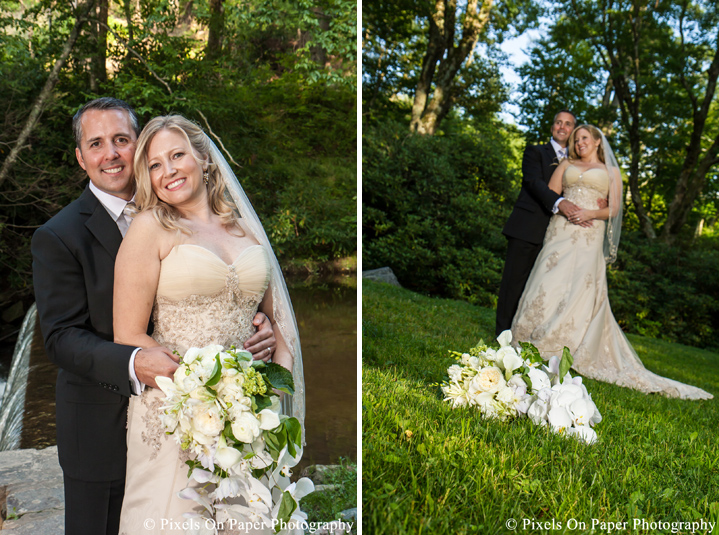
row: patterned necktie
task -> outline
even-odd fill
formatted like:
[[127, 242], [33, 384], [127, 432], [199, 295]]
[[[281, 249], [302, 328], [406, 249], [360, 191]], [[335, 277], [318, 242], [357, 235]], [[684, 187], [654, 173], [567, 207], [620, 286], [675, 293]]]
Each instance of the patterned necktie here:
[[130, 224], [138, 211], [134, 202], [130, 200], [126, 205], [121, 216], [118, 219], [118, 226], [120, 230], [124, 239]]
[[558, 151], [558, 159], [560, 162], [567, 157], [566, 149], [563, 148]]

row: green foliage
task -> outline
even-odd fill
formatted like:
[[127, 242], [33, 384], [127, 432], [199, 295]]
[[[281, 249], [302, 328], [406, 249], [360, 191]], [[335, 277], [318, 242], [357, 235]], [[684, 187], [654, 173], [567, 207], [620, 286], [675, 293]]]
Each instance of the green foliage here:
[[[262, 220], [282, 264], [326, 262], [356, 254], [356, 80], [350, 59], [356, 40], [348, 26], [353, 11], [346, 1], [288, 3], [273, 2], [275, 9], [287, 8], [284, 18], [279, 10], [269, 26], [283, 44], [274, 48], [259, 17], [269, 9], [268, 4], [226, 1], [225, 46], [216, 61], [204, 61], [205, 36], [199, 32], [207, 2], [175, 2], [151, 0], [131, 5], [130, 24], [121, 5], [111, 2], [108, 24], [119, 37], [108, 31], [108, 79], [94, 92], [90, 91], [88, 58], [98, 49], [90, 28], [85, 26], [30, 138], [0, 190], [0, 310], [4, 310], [0, 336], [17, 329], [17, 313], [21, 316], [33, 300], [29, 243], [34, 230], [81, 193], [87, 179], [75, 160], [70, 118], [79, 107], [94, 97], [111, 95], [125, 100], [135, 107], [144, 122], [157, 115], [180, 112], [217, 136], [237, 163], [235, 171]], [[75, 21], [71, 3], [43, 2], [4, 3], [0, 15], [0, 94], [4, 96], [3, 128], [0, 132], [0, 162], [8, 155]], [[332, 50], [325, 50], [328, 65], [309, 65], [318, 49], [311, 49], [321, 39]], [[318, 6], [331, 19], [329, 28], [317, 29], [317, 16], [300, 24]], [[303, 32], [305, 51], [296, 52], [290, 40]], [[189, 5], [198, 11], [181, 11]]]
[[[363, 282], [363, 463], [363, 530], [375, 534], [416, 533], [450, 534], [507, 533], [506, 521], [512, 518], [518, 521], [517, 533], [589, 533], [594, 518], [602, 522], [631, 520], [664, 521], [718, 520], [719, 504], [714, 490], [719, 484], [717, 465], [719, 450], [715, 438], [719, 417], [716, 401], [686, 401], [645, 394], [611, 384], [585, 379], [584, 383], [605, 420], [596, 426], [600, 441], [593, 447], [556, 435], [526, 419], [508, 423], [480, 419], [475, 409], [453, 410], [443, 401], [439, 389], [429, 385], [441, 381], [454, 360], [447, 350], [467, 350], [481, 338], [489, 340], [494, 329], [494, 311], [460, 302], [426, 297], [384, 284]], [[719, 354], [637, 336], [629, 338], [648, 369], [719, 394]], [[521, 528], [524, 519], [537, 522], [562, 522], [562, 529]], [[586, 523], [587, 529], [566, 529], [571, 518]], [[609, 533], [597, 525], [594, 532]]]
[[506, 245], [501, 229], [514, 197], [511, 186], [515, 177], [504, 162], [514, 158], [508, 147], [507, 134], [496, 127], [486, 127], [440, 136], [424, 136], [409, 134], [403, 125], [388, 123], [365, 129], [363, 147], [363, 261], [365, 270], [390, 265], [404, 286], [421, 292], [467, 299], [471, 302], [488, 305], [494, 302], [501, 277], [502, 259]]
[[[532, 44], [528, 62], [519, 68], [521, 121], [529, 127], [529, 140], [545, 139], [553, 114], [564, 107], [573, 110], [581, 123], [595, 124], [603, 130], [636, 187], [631, 200], [642, 203], [657, 234], [667, 219], [672, 202], [686, 194], [685, 187], [677, 184], [683, 170], [695, 170], [704, 156], [715, 163], [698, 183], [687, 188], [690, 193], [696, 189], [701, 195], [688, 206], [694, 211], [688, 216], [687, 226], [695, 226], [705, 211], [718, 209], [716, 143], [719, 133], [718, 101], [709, 65], [718, 58], [718, 3], [690, 0], [681, 3], [640, 0], [618, 0], [610, 4], [587, 1], [562, 0], [552, 4], [547, 11], [549, 26], [542, 38]], [[700, 150], [697, 161], [690, 154], [690, 147]], [[708, 111], [705, 122], [702, 115], [703, 104]], [[670, 230], [671, 237], [676, 238], [678, 230]]]
[[719, 262], [719, 246], [715, 239], [702, 239], [693, 243], [671, 246], [658, 242], [650, 242], [637, 233], [625, 233], [622, 237], [617, 263], [608, 270], [609, 297], [613, 311], [624, 330], [656, 338], [700, 347], [719, 348], [716, 336], [719, 331], [719, 274], [716, 268]]
[[[340, 466], [335, 470], [329, 471], [321, 484], [329, 486], [325, 490], [313, 492], [302, 499], [301, 508], [308, 515], [307, 522], [327, 522], [338, 519], [340, 512], [348, 509], [357, 507], [357, 464], [344, 458], [339, 458]], [[351, 533], [357, 533], [356, 527]]]

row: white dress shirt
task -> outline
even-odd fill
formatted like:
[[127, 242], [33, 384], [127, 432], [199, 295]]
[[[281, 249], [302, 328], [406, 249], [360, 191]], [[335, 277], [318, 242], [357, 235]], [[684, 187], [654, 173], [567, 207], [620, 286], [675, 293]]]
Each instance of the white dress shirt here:
[[[567, 157], [568, 147], [562, 147], [551, 137], [550, 142], [556, 154], [557, 158], [560, 162]], [[559, 205], [562, 200], [564, 200], [564, 197], [560, 196], [555, 203], [552, 209], [552, 213], [554, 214], [558, 213], [559, 209]]]
[[[118, 220], [125, 217], [124, 210], [127, 203], [135, 199], [135, 195], [128, 201], [102, 191], [90, 181], [89, 187], [92, 192], [97, 198], [118, 226], [118, 230], [122, 228]], [[136, 375], [134, 367], [135, 357], [141, 348], [136, 348], [132, 354], [129, 363], [129, 374], [133, 388], [133, 392], [138, 396], [144, 389], [144, 384], [140, 382]], [[129, 225], [129, 221], [126, 223]]]

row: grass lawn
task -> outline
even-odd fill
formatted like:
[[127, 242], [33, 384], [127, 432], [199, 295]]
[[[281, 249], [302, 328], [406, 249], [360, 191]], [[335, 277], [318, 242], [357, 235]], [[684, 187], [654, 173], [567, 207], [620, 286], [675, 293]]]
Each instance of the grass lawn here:
[[[632, 533], [711, 533], [706, 523], [719, 521], [719, 400], [685, 401], [650, 395], [588, 379], [583, 381], [605, 420], [595, 427], [600, 439], [592, 447], [554, 434], [524, 419], [506, 423], [483, 420], [475, 409], [452, 409], [442, 400], [440, 389], [429, 385], [445, 379], [447, 367], [454, 363], [447, 350], [466, 351], [481, 339], [494, 341], [494, 310], [472, 306], [464, 302], [430, 298], [384, 284], [364, 280], [363, 284], [362, 421], [363, 534], [592, 533]], [[719, 354], [633, 335], [628, 336], [647, 368], [659, 374], [704, 388], [715, 396], [719, 395]], [[678, 522], [706, 522], [694, 531]]]

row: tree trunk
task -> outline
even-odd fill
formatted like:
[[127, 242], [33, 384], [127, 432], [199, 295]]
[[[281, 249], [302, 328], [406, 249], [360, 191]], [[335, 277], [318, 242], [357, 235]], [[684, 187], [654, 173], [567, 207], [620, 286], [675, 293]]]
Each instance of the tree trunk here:
[[47, 100], [58, 81], [60, 72], [70, 54], [79, 34], [80, 29], [94, 3], [94, 0], [89, 0], [80, 11], [75, 24], [44, 86], [34, 104], [20, 134], [8, 156], [3, 163], [0, 173], [0, 186], [4, 182], [11, 168], [17, 159], [36, 123], [44, 107]]
[[455, 47], [454, 39], [457, 5], [456, 0], [436, 0], [432, 12], [429, 17], [429, 40], [414, 98], [410, 126], [410, 130], [423, 134], [434, 134], [442, 121], [450, 111], [453, 103], [454, 81], [463, 64], [471, 55], [482, 31], [488, 21], [493, 0], [483, 0], [482, 7], [478, 10], [478, 0], [468, 0], [462, 23], [462, 33], [459, 43]]
[[209, 61], [214, 61], [220, 57], [222, 51], [222, 47], [224, 30], [224, 8], [223, 4], [224, 0], [210, 0], [210, 12], [208, 40], [206, 50], [206, 59]]
[[133, 30], [132, 11], [131, 0], [124, 0], [123, 4], [123, 8], [127, 26], [128, 30], [128, 43], [132, 44], [134, 37]]
[[693, 94], [691, 87], [685, 83], [688, 96], [694, 109], [692, 131], [686, 155], [669, 209], [667, 219], [663, 230], [662, 237], [666, 242], [671, 243], [675, 240], [681, 229], [684, 225], [697, 197], [702, 191], [709, 169], [716, 164], [717, 155], [719, 151], [719, 135], [716, 136], [706, 153], [701, 158], [702, 148], [701, 143], [706, 134], [705, 129], [707, 118], [711, 109], [719, 74], [719, 38], [718, 36], [714, 58], [707, 72], [708, 78], [703, 100], [701, 106], [697, 108], [698, 100]]
[[108, 16], [108, 0], [97, 0], [96, 5], [94, 10], [97, 21], [91, 24], [91, 29], [95, 43], [95, 50], [90, 59], [90, 87], [91, 91], [97, 93], [100, 85], [107, 81], [106, 61], [107, 55], [107, 32], [106, 28]]
[[[327, 62], [327, 52], [321, 45], [315, 45], [310, 48], [311, 58], [314, 62], [324, 67]], [[323, 12], [321, 7], [315, 7], [311, 9], [317, 18], [320, 31], [325, 32], [329, 31], [331, 17], [327, 15]]]

